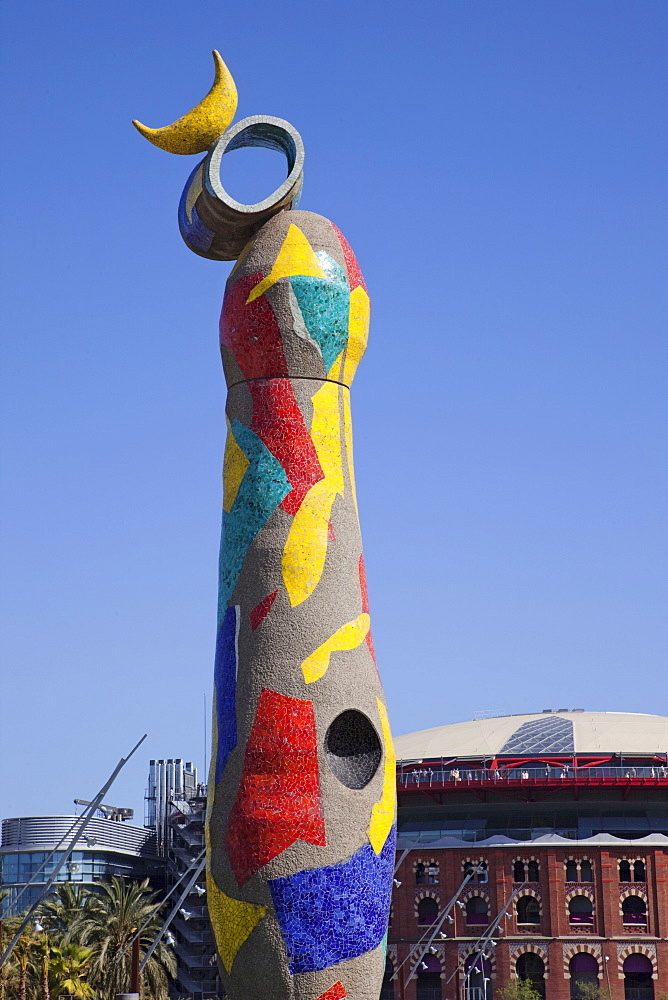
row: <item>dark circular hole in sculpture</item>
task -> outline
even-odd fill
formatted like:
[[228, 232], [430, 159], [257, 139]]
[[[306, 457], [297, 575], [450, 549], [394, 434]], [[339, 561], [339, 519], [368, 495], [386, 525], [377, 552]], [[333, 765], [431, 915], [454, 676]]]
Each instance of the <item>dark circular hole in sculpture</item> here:
[[347, 710], [335, 718], [328, 729], [325, 740], [325, 750], [329, 767], [338, 779], [347, 787], [353, 789], [362, 789], [371, 781], [379, 767], [382, 755], [381, 743], [375, 728], [367, 716], [356, 710]]

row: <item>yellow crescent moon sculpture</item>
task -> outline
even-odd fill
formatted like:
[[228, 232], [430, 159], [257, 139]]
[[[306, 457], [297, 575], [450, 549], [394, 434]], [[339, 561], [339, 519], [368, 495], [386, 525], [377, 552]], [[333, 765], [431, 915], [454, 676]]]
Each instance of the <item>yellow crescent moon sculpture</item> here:
[[236, 111], [238, 100], [237, 89], [233, 78], [218, 51], [214, 50], [215, 78], [211, 89], [199, 104], [172, 124], [162, 128], [152, 129], [133, 119], [133, 124], [142, 135], [157, 147], [174, 154], [189, 155], [203, 152], [226, 131], [232, 120]]

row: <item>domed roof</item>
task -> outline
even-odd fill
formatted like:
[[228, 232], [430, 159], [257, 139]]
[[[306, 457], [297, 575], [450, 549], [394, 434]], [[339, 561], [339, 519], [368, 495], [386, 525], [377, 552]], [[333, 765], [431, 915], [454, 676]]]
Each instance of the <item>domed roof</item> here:
[[503, 716], [451, 724], [396, 737], [395, 746], [398, 760], [421, 760], [447, 758], [494, 757], [498, 755], [607, 754], [665, 754], [668, 750], [668, 716], [609, 712], [588, 712], [574, 710]]

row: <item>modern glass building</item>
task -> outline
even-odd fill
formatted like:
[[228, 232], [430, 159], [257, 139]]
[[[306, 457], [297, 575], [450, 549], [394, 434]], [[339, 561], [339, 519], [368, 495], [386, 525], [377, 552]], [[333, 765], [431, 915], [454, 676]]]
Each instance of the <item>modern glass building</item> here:
[[[109, 880], [114, 874], [140, 881], [148, 877], [156, 887], [164, 884], [164, 863], [157, 853], [155, 831], [134, 826], [128, 823], [104, 818], [93, 818], [69, 859], [58, 874], [57, 881], [87, 884]], [[78, 819], [77, 816], [44, 816], [3, 819], [0, 852], [0, 886], [9, 893], [2, 902], [2, 916], [9, 916], [22, 912], [38, 899], [64, 852], [58, 850], [32, 883], [26, 888], [28, 882], [39, 870], [51, 853], [63, 841], [66, 846], [71, 838], [66, 836]]]

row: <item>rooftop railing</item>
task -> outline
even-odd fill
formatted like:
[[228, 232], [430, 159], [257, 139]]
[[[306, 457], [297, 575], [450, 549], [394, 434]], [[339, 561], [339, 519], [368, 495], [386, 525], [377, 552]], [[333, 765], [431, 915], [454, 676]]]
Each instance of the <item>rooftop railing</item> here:
[[636, 766], [628, 767], [603, 766], [599, 767], [546, 767], [480, 768], [476, 769], [457, 767], [443, 768], [424, 766], [398, 772], [397, 779], [400, 785], [422, 784], [453, 785], [472, 783], [532, 782], [541, 784], [567, 782], [582, 784], [596, 784], [611, 782], [627, 783], [637, 781], [644, 784], [654, 782], [658, 784], [668, 783], [668, 766]]

